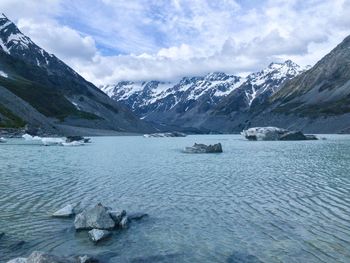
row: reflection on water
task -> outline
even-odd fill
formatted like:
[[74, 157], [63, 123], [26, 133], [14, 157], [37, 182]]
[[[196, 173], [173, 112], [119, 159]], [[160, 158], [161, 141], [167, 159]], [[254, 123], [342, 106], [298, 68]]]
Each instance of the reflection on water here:
[[[18, 256], [25, 256], [34, 250], [46, 251], [61, 255], [84, 254], [99, 255], [113, 262], [273, 262], [350, 262], [350, 136], [327, 136], [328, 140], [296, 142], [248, 142], [235, 135], [211, 135], [180, 138], [107, 137], [93, 138], [93, 143], [82, 147], [45, 147], [14, 139], [0, 146], [0, 232], [6, 232], [0, 239], [0, 262]], [[51, 213], [66, 204], [80, 202], [85, 206], [101, 202], [105, 205], [130, 211], [145, 211], [151, 216], [134, 224], [127, 230], [114, 233], [112, 238], [96, 246], [89, 241], [85, 232], [74, 233], [71, 219], [50, 218]], [[181, 153], [182, 147], [191, 146], [194, 142], [203, 143], [222, 142], [224, 154], [204, 154], [194, 155]]]

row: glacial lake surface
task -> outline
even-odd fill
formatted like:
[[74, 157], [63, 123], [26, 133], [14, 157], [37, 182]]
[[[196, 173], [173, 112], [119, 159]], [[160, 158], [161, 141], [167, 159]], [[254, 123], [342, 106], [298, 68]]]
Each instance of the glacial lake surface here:
[[[324, 135], [328, 140], [281, 142], [250, 142], [237, 135], [201, 135], [181, 138], [105, 137], [93, 137], [91, 144], [78, 147], [44, 146], [19, 139], [11, 139], [5, 144], [0, 144], [0, 232], [6, 233], [0, 240], [0, 263], [18, 256], [26, 256], [35, 250], [61, 255], [89, 254], [109, 258], [109, 262], [222, 262], [235, 263], [326, 262], [350, 262], [350, 135]], [[60, 219], [49, 216], [55, 211], [67, 204], [80, 203], [84, 208], [99, 203], [118, 209], [124, 209], [128, 212], [147, 212], [149, 217], [130, 224], [128, 229], [114, 232], [111, 238], [96, 245], [89, 240], [86, 232], [75, 232], [72, 219]], [[196, 142], [210, 144], [221, 142], [225, 151], [221, 154], [185, 154], [180, 151]]]

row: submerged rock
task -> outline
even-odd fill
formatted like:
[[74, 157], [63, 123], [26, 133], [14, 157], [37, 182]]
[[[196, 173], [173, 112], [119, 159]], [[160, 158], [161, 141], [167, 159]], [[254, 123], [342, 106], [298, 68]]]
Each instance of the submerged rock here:
[[212, 145], [199, 144], [195, 143], [192, 147], [186, 147], [184, 150], [184, 152], [189, 153], [221, 153], [223, 152], [221, 143], [216, 144]]
[[16, 258], [9, 261], [6, 263], [27, 263], [27, 261], [28, 263], [27, 258], [19, 257], [20, 258]]
[[77, 142], [89, 143], [91, 139], [90, 138], [86, 138], [82, 136], [67, 136], [66, 139], [66, 143]]
[[106, 230], [93, 229], [88, 232], [88, 233], [91, 240], [95, 242], [98, 242], [111, 236], [111, 232]]
[[123, 229], [124, 229], [128, 228], [129, 224], [129, 221], [128, 216], [124, 216], [121, 220], [119, 224], [119, 227]]
[[67, 135], [66, 140], [67, 143], [75, 141], [83, 141], [84, 139], [84, 137], [82, 136], [68, 136]]
[[0, 143], [5, 143], [7, 140], [5, 138], [1, 137], [0, 138]]
[[125, 210], [117, 211], [113, 210], [115, 211], [108, 211], [109, 214], [114, 221], [117, 226], [125, 215], [126, 217], [126, 212]]
[[97, 204], [96, 206], [90, 209], [85, 210], [77, 215], [75, 219], [74, 224], [76, 230], [80, 230], [87, 229], [87, 230], [94, 229], [100, 229], [104, 230], [112, 229], [115, 227], [115, 223], [108, 211], [108, 208], [105, 207], [101, 204]]
[[51, 215], [54, 217], [70, 217], [74, 215], [75, 214], [74, 211], [74, 206], [69, 204], [69, 205], [66, 206], [58, 210]]
[[4, 232], [0, 232], [0, 239], [6, 234]]
[[97, 263], [101, 262], [97, 259], [96, 258], [85, 255], [83, 256], [79, 256], [78, 258], [78, 262], [81, 263]]
[[302, 132], [298, 131], [289, 131], [289, 130], [276, 127], [253, 127], [255, 128], [250, 128], [241, 132], [241, 136], [242, 134], [246, 139], [251, 140], [257, 141], [258, 140], [264, 140], [268, 141], [279, 140], [287, 141], [298, 140], [317, 140], [317, 137], [313, 135], [304, 135]]
[[27, 258], [27, 259], [26, 263], [72, 263], [75, 261], [72, 259], [61, 257], [56, 256], [51, 254], [35, 251]]
[[27, 258], [16, 258], [9, 261], [6, 263], [99, 263], [99, 260], [85, 255], [86, 256], [66, 257], [60, 257], [55, 255], [42, 252], [35, 251]]
[[137, 212], [135, 213], [128, 214], [128, 218], [131, 222], [133, 220], [137, 221], [140, 220], [145, 217], [148, 217], [148, 214], [146, 213]]
[[184, 133], [178, 132], [174, 131], [176, 132], [157, 133], [149, 134], [144, 134], [145, 139], [146, 138], [157, 137], [184, 137], [188, 136]]

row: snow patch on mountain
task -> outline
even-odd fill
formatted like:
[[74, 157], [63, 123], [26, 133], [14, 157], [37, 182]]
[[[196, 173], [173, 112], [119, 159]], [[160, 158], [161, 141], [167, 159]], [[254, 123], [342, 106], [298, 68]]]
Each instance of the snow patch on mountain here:
[[8, 74], [1, 70], [0, 71], [0, 76], [6, 78], [8, 78]]

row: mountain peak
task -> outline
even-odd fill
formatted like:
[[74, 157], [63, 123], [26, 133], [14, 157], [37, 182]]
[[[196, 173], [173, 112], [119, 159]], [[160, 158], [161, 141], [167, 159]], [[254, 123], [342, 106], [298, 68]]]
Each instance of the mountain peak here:
[[21, 50], [27, 49], [31, 46], [35, 45], [30, 39], [30, 38], [24, 35], [11, 20], [6, 17], [3, 13], [0, 17], [0, 49], [9, 54], [13, 52], [16, 53], [16, 51]]

